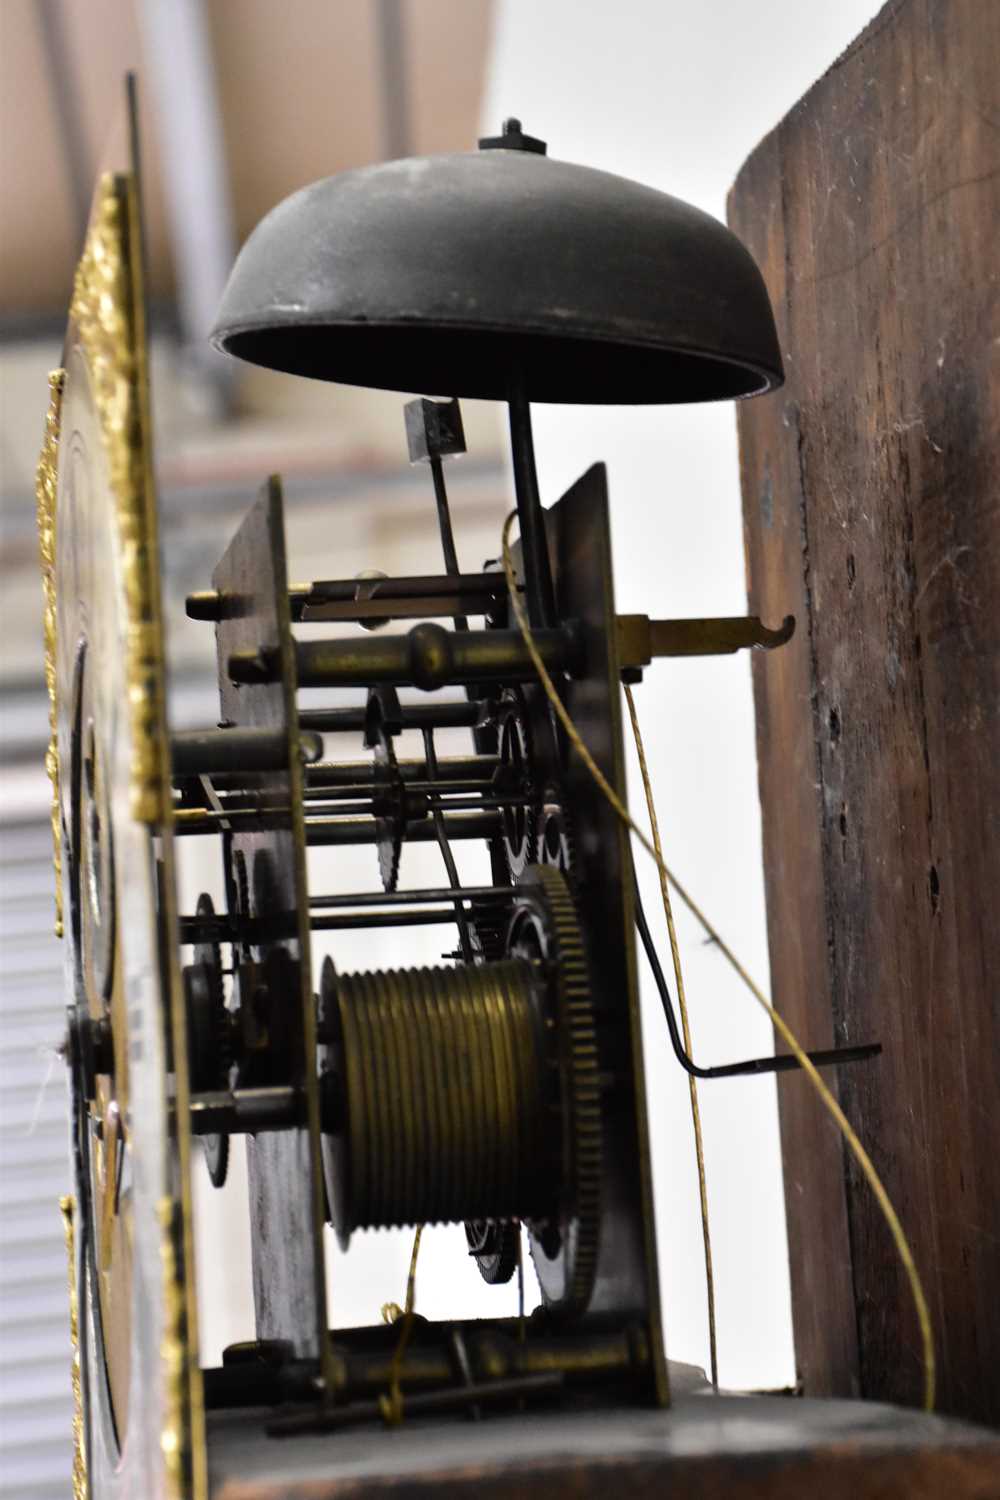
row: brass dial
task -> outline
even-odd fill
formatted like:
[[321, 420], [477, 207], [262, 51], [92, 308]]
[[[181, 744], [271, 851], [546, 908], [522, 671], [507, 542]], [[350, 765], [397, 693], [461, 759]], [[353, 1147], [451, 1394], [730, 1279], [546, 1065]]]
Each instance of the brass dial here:
[[91, 1097], [87, 1102], [90, 1170], [89, 1258], [97, 1296], [104, 1363], [116, 1436], [121, 1445], [127, 1430], [132, 1337], [131, 1320], [133, 1255], [131, 1132], [128, 1087], [128, 1018], [120, 948], [119, 871], [115, 835], [116, 810], [128, 805], [123, 737], [128, 699], [125, 662], [128, 643], [126, 603], [121, 582], [120, 548], [106, 453], [88, 365], [79, 346], [68, 350], [56, 511], [56, 693], [62, 823], [67, 853], [69, 920], [77, 1012], [94, 1026], [104, 1023], [111, 1044], [101, 1051]]

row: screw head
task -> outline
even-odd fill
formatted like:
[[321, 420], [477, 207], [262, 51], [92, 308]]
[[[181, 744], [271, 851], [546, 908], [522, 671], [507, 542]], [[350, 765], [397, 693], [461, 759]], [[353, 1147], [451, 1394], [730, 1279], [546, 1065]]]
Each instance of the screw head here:
[[481, 150], [515, 150], [542, 155], [546, 155], [547, 147], [546, 142], [524, 133], [520, 119], [512, 116], [504, 119], [501, 135], [493, 137], [481, 138], [478, 143]]

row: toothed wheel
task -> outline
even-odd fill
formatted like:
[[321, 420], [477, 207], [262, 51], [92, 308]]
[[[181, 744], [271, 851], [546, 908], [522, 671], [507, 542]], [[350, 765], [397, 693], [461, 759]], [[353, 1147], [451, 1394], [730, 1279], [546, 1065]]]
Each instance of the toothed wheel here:
[[[496, 780], [497, 794], [519, 799], [532, 797], [533, 749], [525, 702], [520, 690], [508, 690], [502, 694], [497, 717], [499, 736], [499, 764]], [[537, 826], [537, 809], [530, 800], [526, 804], [506, 806], [501, 812], [502, 844], [505, 859], [511, 880], [516, 881], [536, 856]]]
[[539, 812], [536, 857], [538, 863], [557, 869], [571, 884], [575, 876], [576, 853], [571, 817], [557, 788], [548, 787]]
[[[244, 850], [239, 849], [232, 855], [232, 867], [233, 892], [235, 899], [235, 910], [232, 915], [248, 919], [251, 915], [250, 903], [249, 880]], [[234, 944], [234, 959], [237, 964], [241, 961], [250, 961], [252, 957], [252, 945], [248, 943]]]
[[389, 894], [397, 889], [405, 820], [405, 795], [391, 738], [381, 732], [374, 747], [375, 763], [374, 789], [379, 808], [376, 817], [377, 845], [379, 869], [384, 890]]
[[[184, 971], [189, 1021], [191, 1085], [194, 1092], [229, 1088], [232, 1059], [230, 1019], [226, 1006], [220, 946], [217, 942], [211, 941], [195, 945], [193, 965]], [[229, 1156], [229, 1135], [220, 1133], [200, 1137], [210, 1178], [215, 1187], [221, 1188], [226, 1180]], [[216, 915], [211, 897], [204, 892], [197, 901], [196, 916], [206, 921], [213, 921]]]
[[398, 767], [392, 736], [398, 730], [401, 720], [398, 697], [392, 688], [370, 689], [366, 709], [365, 742], [374, 752], [373, 792], [376, 804], [376, 841], [380, 875], [384, 890], [389, 894], [397, 889], [402, 845], [406, 825], [407, 809], [406, 793]]
[[545, 1305], [552, 1313], [570, 1318], [585, 1313], [593, 1292], [600, 1233], [602, 1159], [601, 1107], [597, 1043], [585, 950], [572, 896], [564, 877], [553, 866], [533, 865], [522, 876], [507, 941], [508, 955], [547, 965], [553, 977], [556, 999], [554, 1020], [560, 1083], [557, 1106], [562, 1118], [562, 1136], [569, 1158], [563, 1168], [564, 1198], [557, 1216], [528, 1222], [530, 1247]]
[[470, 1254], [474, 1257], [481, 1276], [490, 1285], [507, 1284], [513, 1277], [517, 1268], [518, 1237], [519, 1227], [515, 1220], [475, 1220], [464, 1225]]

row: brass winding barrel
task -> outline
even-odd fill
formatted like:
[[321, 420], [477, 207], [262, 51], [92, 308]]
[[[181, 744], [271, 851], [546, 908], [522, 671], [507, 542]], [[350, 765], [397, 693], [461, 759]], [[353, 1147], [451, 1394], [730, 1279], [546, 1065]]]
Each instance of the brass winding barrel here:
[[333, 1223], [343, 1244], [355, 1228], [547, 1215], [558, 1206], [561, 1164], [557, 1068], [546, 1061], [545, 983], [529, 960], [515, 959], [481, 965], [338, 975], [328, 959], [323, 968], [319, 1023], [322, 1070], [334, 1073], [341, 1106], [340, 1129], [323, 1137], [324, 1165]]

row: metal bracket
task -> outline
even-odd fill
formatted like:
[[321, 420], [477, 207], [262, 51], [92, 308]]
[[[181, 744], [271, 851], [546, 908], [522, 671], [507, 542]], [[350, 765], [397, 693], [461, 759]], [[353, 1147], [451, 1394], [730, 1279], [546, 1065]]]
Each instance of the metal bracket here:
[[774, 649], [791, 639], [795, 626], [794, 616], [787, 616], [778, 630], [767, 629], [758, 617], [722, 617], [670, 620], [653, 620], [644, 615], [617, 615], [619, 657], [623, 670], [635, 670], [647, 665], [655, 658], [731, 654], [742, 649]]

